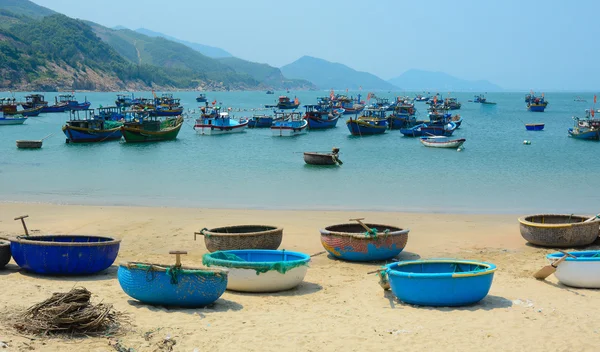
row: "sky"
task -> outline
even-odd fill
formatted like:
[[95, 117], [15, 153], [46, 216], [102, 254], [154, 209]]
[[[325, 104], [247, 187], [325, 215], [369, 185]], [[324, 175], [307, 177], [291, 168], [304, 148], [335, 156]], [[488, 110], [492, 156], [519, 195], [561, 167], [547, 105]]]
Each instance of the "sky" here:
[[410, 69], [444, 72], [463, 79], [473, 80], [486, 79], [506, 89], [533, 90], [600, 90], [600, 72], [597, 68], [600, 57], [600, 27], [596, 18], [600, 11], [600, 0], [564, 0], [534, 1], [512, 0], [431, 0], [427, 1], [377, 0], [372, 2], [352, 0], [304, 0], [300, 1], [242, 0], [103, 0], [97, 3], [79, 0], [32, 0], [36, 3], [71, 17], [89, 20], [108, 27], [123, 26], [133, 30], [142, 27], [184, 40], [222, 48], [239, 58], [280, 67], [307, 55], [345, 64], [354, 69], [372, 73], [384, 79], [393, 78]]

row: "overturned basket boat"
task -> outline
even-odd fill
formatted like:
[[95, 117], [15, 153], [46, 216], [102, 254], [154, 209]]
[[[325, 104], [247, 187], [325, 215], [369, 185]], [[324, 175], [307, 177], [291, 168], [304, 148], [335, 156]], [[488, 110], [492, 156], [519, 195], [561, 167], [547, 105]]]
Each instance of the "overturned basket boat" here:
[[188, 254], [184, 251], [172, 251], [168, 253], [177, 255], [175, 265], [169, 265], [132, 262], [120, 264], [118, 271], [118, 280], [121, 287], [126, 294], [140, 302], [155, 305], [189, 307], [202, 307], [213, 303], [225, 292], [228, 279], [227, 270], [218, 269], [196, 268], [181, 266], [180, 254]]
[[0, 240], [0, 269], [4, 268], [5, 265], [10, 261], [11, 257], [11, 255], [10, 242]]
[[365, 224], [360, 221], [364, 219], [350, 219], [360, 222], [357, 224], [351, 223], [345, 224], [333, 225], [320, 230], [322, 246], [332, 255], [337, 258], [350, 261], [373, 261], [388, 260], [393, 258], [399, 254], [405, 247], [407, 243], [409, 230], [393, 226], [377, 224]]
[[231, 251], [221, 251], [205, 254], [203, 258], [203, 264], [208, 267], [214, 267], [228, 270], [228, 278], [227, 289], [242, 292], [277, 292], [291, 289], [299, 285], [303, 280], [307, 272], [310, 256], [304, 253], [282, 250], [233, 250]]
[[582, 216], [563, 214], [538, 214], [523, 217], [518, 219], [520, 226], [520, 231], [523, 238], [533, 244], [540, 246], [561, 248], [583, 246], [588, 245], [592, 243], [598, 238], [600, 225], [600, 219], [591, 220]]
[[496, 266], [490, 263], [475, 261], [451, 259], [434, 259], [432, 260], [421, 260], [398, 262], [387, 265], [382, 274], [387, 276], [392, 292], [397, 299], [405, 303], [426, 306], [460, 306], [474, 304], [482, 300], [488, 293], [491, 286]]
[[194, 235], [195, 240], [197, 235], [204, 235], [205, 245], [210, 252], [228, 250], [253, 249], [277, 249], [282, 242], [283, 228], [266, 225], [239, 225], [235, 226], [220, 227], [211, 229], [204, 229]]

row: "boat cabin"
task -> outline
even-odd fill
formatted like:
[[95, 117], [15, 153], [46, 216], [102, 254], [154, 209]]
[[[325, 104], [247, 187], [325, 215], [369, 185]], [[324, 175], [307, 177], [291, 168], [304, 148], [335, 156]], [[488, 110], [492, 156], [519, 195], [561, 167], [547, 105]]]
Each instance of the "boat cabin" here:
[[126, 116], [125, 115], [122, 110], [118, 107], [101, 107], [96, 109], [97, 111], [97, 118], [104, 120], [108, 120], [117, 121], [122, 119]]
[[45, 99], [44, 95], [38, 94], [32, 94], [26, 96], [26, 103], [27, 105], [31, 105], [31, 107], [34, 107], [42, 105], [48, 105], [48, 102], [43, 99]]
[[368, 109], [364, 109], [360, 119], [386, 119], [386, 109], [384, 108], [366, 108]]
[[4, 113], [16, 113], [17, 111], [17, 103], [15, 98], [0, 98], [0, 110]]

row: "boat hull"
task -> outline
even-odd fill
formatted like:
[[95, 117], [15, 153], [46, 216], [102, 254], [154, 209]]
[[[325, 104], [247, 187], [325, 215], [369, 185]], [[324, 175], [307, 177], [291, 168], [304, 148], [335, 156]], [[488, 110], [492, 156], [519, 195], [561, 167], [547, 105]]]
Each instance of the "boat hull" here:
[[307, 117], [306, 120], [307, 118], [308, 125], [310, 129], [324, 129], [335, 128], [340, 117], [336, 117], [328, 120], [315, 118], [313, 117]]
[[600, 140], [600, 130], [583, 132], [575, 130], [571, 128], [568, 131], [569, 135], [574, 138], [578, 139], [589, 140]]
[[347, 126], [351, 134], [357, 136], [382, 134], [386, 132], [387, 128], [387, 124], [382, 126], [376, 126], [364, 121], [358, 120], [347, 120]]
[[162, 117], [175, 116], [181, 115], [183, 111], [183, 109], [177, 109], [173, 110], [153, 110], [149, 112], [149, 115], [152, 116]]
[[249, 122], [245, 122], [238, 125], [228, 126], [224, 126], [201, 124], [195, 124], [194, 128], [197, 134], [206, 135], [219, 135], [226, 134], [239, 133], [243, 132], [248, 126]]
[[20, 125], [24, 123], [27, 119], [26, 117], [24, 118], [0, 118], [0, 125]]
[[66, 110], [88, 110], [91, 104], [90, 102], [85, 102], [83, 103], [77, 103], [70, 105], [67, 106]]
[[270, 127], [273, 136], [289, 137], [303, 134], [307, 132], [308, 126], [308, 122], [303, 119], [303, 124], [299, 126], [274, 125]]
[[98, 130], [83, 128], [73, 127], [68, 125], [64, 125], [62, 129], [64, 133], [67, 138], [67, 143], [86, 143], [95, 142], [112, 141], [121, 139], [122, 135], [121, 126], [112, 129], [102, 130]]
[[9, 112], [5, 112], [4, 114], [9, 116], [14, 115], [20, 115], [28, 117], [34, 117], [39, 115], [42, 111], [43, 107], [39, 106], [40, 107], [35, 108], [20, 110], [22, 111]]
[[544, 129], [545, 125], [546, 124], [526, 124], [525, 126], [527, 131], [540, 131]]
[[41, 112], [44, 113], [56, 113], [65, 112], [69, 110], [69, 106], [65, 104], [66, 105], [59, 105], [45, 106], [43, 107]]
[[451, 136], [456, 128], [456, 124], [453, 124], [453, 128], [448, 128], [444, 125], [418, 125], [411, 128], [405, 129], [400, 129], [400, 131], [404, 136], [411, 137], [434, 136]]
[[441, 141], [437, 141], [433, 138], [423, 137], [419, 139], [420, 141], [424, 146], [436, 148], [459, 148], [465, 143], [466, 139], [461, 139]]
[[546, 107], [546, 105], [529, 105], [528, 108], [529, 111], [534, 112], [544, 112]]
[[249, 128], [267, 128], [272, 126], [273, 122], [273, 118], [259, 118], [257, 119], [253, 119], [249, 120], [248, 127]]
[[[560, 264], [554, 274], [559, 282], [567, 286], [582, 288], [600, 288], [600, 251], [589, 251], [567, 252], [576, 258], [569, 257]], [[564, 254], [559, 252], [547, 255], [547, 258], [551, 263], [561, 258]]]
[[337, 158], [331, 153], [323, 154], [325, 153], [304, 152], [304, 160], [306, 164], [315, 165], [337, 165]]
[[176, 139], [179, 132], [183, 123], [183, 119], [181, 117], [177, 122], [176, 126], [159, 131], [147, 131], [139, 128], [126, 126], [121, 126], [121, 130], [123, 137], [127, 143], [151, 142], [172, 140]]

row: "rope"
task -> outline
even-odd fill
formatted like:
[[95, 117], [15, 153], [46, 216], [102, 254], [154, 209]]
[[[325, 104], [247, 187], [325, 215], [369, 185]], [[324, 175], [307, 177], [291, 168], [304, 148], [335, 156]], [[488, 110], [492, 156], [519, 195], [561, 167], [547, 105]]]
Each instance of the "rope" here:
[[209, 234], [207, 234], [204, 232], [209, 230], [208, 228], [204, 228], [200, 230], [200, 233], [207, 238], [209, 238], [212, 236]]
[[182, 267], [173, 265], [166, 269], [166, 273], [170, 278], [170, 283], [174, 285], [178, 284], [179, 280], [178, 279], [182, 272]]
[[[147, 270], [146, 271], [146, 281], [148, 282], [152, 282], [156, 277], [156, 272], [154, 269], [153, 265], [149, 265]], [[150, 275], [150, 279], [149, 277]]]

